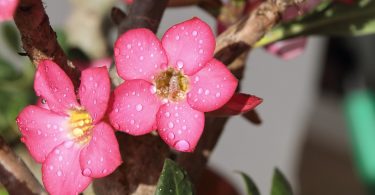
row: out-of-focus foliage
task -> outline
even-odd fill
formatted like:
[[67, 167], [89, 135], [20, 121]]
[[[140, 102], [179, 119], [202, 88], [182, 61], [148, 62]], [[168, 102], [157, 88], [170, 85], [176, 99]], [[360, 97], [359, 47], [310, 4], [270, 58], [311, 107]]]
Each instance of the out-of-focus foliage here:
[[337, 1], [325, 0], [315, 10], [308, 14], [286, 23], [281, 24], [266, 34], [266, 36], [255, 45], [258, 46], [263, 46], [273, 42], [294, 37], [306, 35], [318, 35], [341, 36], [357, 36], [371, 34], [375, 33], [375, 0], [359, 0], [355, 1], [351, 4], [338, 3]]
[[260, 195], [259, 191], [256, 185], [250, 177], [246, 174], [242, 172], [238, 172], [242, 177], [245, 183], [246, 187], [247, 195]]
[[[11, 141], [18, 136], [18, 131], [15, 123], [15, 119], [21, 109], [27, 105], [35, 103], [36, 99], [33, 90], [33, 77], [34, 69], [30, 62], [26, 60], [23, 62], [25, 63], [23, 67], [18, 69], [12, 64], [11, 60], [4, 56], [0, 56], [0, 133], [6, 140]], [[4, 23], [1, 27], [2, 35], [3, 35], [2, 39], [10, 49], [16, 53], [20, 51], [20, 40], [18, 36], [18, 33], [13, 25], [9, 23]]]
[[276, 168], [274, 171], [274, 173], [272, 183], [271, 195], [291, 195], [293, 194], [292, 189], [289, 183], [280, 170]]
[[2, 33], [4, 37], [5, 43], [6, 41], [7, 46], [9, 46], [13, 51], [18, 52], [20, 48], [20, 40], [17, 29], [16, 30], [15, 26], [10, 23], [3, 23], [2, 26]]

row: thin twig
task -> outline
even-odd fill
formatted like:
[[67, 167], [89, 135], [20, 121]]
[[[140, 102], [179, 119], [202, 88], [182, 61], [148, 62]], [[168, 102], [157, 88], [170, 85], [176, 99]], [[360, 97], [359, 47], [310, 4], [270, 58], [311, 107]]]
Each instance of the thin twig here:
[[49, 59], [55, 62], [66, 72], [73, 82], [76, 88], [79, 84], [80, 73], [67, 58], [57, 41], [56, 34], [50, 26], [49, 19], [45, 11], [41, 0], [21, 0], [15, 14], [14, 20], [20, 32], [24, 49], [29, 57], [33, 63], [37, 66], [41, 60]]
[[21, 194], [25, 195], [38, 194], [46, 194], [43, 188], [28, 168], [25, 164], [12, 150], [5, 142], [5, 141], [0, 135], [0, 183], [5, 186], [5, 187], [10, 194]]

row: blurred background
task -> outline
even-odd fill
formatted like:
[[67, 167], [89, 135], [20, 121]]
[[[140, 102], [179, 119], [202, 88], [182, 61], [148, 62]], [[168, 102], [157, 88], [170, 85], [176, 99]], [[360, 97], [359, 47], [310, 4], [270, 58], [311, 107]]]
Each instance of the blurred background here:
[[[261, 49], [254, 49], [249, 56], [241, 91], [262, 97], [265, 101], [257, 108], [263, 124], [255, 125], [240, 117], [232, 117], [229, 122], [213, 154], [209, 164], [211, 168], [230, 182], [240, 194], [246, 193], [242, 178], [234, 171], [241, 171], [250, 175], [259, 188], [262, 194], [269, 194], [274, 168], [278, 167], [290, 182], [296, 194], [313, 195], [352, 194], [371, 194], [372, 168], [375, 151], [371, 144], [375, 142], [375, 135], [373, 97], [369, 91], [375, 87], [375, 64], [375, 39], [373, 35], [359, 38], [336, 38], [310, 37], [302, 55], [290, 60], [283, 60]], [[15, 51], [20, 52], [19, 47], [14, 50], [7, 45], [4, 38], [12, 35], [11, 23], [1, 24], [0, 49], [0, 128], [0, 132], [26, 161], [29, 166], [36, 167], [35, 172], [40, 180], [40, 171], [30, 158], [17, 138], [17, 129], [13, 121], [19, 110], [29, 103], [36, 101], [32, 89], [33, 69], [27, 57], [20, 57]], [[57, 30], [60, 41], [83, 50], [86, 54], [78, 55], [81, 59], [87, 57], [95, 60], [110, 56], [110, 51], [105, 51], [105, 46], [92, 29], [104, 27], [95, 23], [95, 17], [103, 17], [110, 9], [114, 0], [105, 3], [98, 1], [58, 1], [46, 0], [45, 4], [52, 26]], [[217, 29], [216, 20], [194, 5], [181, 8], [167, 8], [157, 35], [161, 36], [172, 25], [197, 16], [207, 22], [213, 29]], [[116, 30], [108, 30], [107, 35], [116, 35]], [[79, 21], [85, 17], [93, 18], [86, 21]], [[91, 38], [82, 38], [86, 35]]]

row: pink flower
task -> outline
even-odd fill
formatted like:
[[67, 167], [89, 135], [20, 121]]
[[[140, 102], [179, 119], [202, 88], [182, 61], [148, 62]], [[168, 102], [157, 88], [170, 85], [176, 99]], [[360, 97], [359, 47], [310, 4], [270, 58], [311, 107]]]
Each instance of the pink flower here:
[[98, 178], [106, 176], [115, 170], [121, 163], [121, 159], [118, 144], [112, 127], [101, 120], [106, 112], [110, 91], [110, 81], [106, 68], [90, 68], [83, 71], [81, 78], [81, 84], [78, 93], [80, 104], [77, 101], [72, 82], [59, 66], [53, 62], [47, 60], [40, 63], [36, 72], [34, 86], [37, 96], [43, 99], [43, 103], [48, 105], [43, 108], [38, 106], [29, 106], [22, 110], [16, 120], [23, 137], [21, 139], [26, 145], [33, 158], [38, 162], [42, 164], [42, 176], [43, 182], [48, 192], [52, 194], [77, 194], [83, 191], [89, 184], [93, 178]]
[[110, 120], [114, 127], [133, 135], [142, 135], [157, 129], [160, 136], [168, 145], [179, 151], [193, 151], [202, 133], [204, 125], [204, 113], [218, 109], [226, 103], [232, 96], [237, 86], [237, 80], [224, 65], [213, 57], [215, 38], [209, 26], [198, 18], [194, 18], [174, 26], [167, 31], [160, 42], [152, 32], [146, 29], [139, 29], [131, 30], [122, 35], [115, 43], [115, 60], [118, 73], [126, 81], [115, 89], [113, 108], [110, 113]]
[[18, 4], [18, 0], [0, 0], [0, 22], [12, 19], [14, 13], [16, 9]]

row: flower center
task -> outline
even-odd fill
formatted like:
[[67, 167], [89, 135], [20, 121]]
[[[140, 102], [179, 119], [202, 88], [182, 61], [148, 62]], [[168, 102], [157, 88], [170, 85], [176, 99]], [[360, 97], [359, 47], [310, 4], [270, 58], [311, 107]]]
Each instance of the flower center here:
[[158, 74], [155, 78], [156, 89], [156, 93], [160, 98], [164, 99], [168, 99], [175, 102], [184, 99], [189, 88], [189, 82], [187, 76], [186, 76], [180, 71], [176, 70], [173, 68], [169, 68], [165, 71], [163, 71]]
[[79, 109], [75, 110], [69, 111], [70, 117], [69, 123], [71, 131], [70, 134], [76, 142], [82, 144], [86, 144], [90, 141], [92, 136], [92, 132], [91, 129], [93, 128], [92, 119], [89, 113], [86, 111], [82, 109]]

